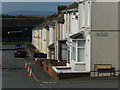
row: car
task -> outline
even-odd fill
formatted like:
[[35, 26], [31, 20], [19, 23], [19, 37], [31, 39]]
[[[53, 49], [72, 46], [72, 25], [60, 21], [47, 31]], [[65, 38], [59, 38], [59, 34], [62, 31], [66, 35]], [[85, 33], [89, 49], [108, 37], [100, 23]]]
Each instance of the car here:
[[16, 44], [15, 48], [15, 52], [14, 53], [15, 57], [27, 58], [26, 57], [26, 52], [24, 48], [23, 49], [22, 45], [18, 44]]
[[15, 47], [15, 49], [19, 49], [23, 47], [22, 46], [21, 44], [16, 44]]

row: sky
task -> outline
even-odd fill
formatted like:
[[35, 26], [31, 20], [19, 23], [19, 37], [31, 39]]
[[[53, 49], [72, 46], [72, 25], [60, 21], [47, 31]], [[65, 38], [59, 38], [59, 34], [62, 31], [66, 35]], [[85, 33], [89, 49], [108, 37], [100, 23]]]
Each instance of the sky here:
[[75, 0], [0, 0], [2, 2], [75, 2]]

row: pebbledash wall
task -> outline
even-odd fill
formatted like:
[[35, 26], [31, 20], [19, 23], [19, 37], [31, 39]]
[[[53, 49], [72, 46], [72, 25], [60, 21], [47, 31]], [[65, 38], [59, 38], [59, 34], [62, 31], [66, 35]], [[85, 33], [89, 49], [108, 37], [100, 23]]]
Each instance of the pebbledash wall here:
[[91, 9], [91, 70], [94, 70], [94, 64], [112, 64], [112, 67], [114, 67], [116, 71], [120, 70], [120, 68], [118, 69], [118, 39], [118, 34], [119, 28], [118, 28], [119, 26], [118, 17], [120, 13], [118, 12], [120, 9], [119, 10], [120, 3], [116, 2], [94, 2], [93, 4], [92, 2]]

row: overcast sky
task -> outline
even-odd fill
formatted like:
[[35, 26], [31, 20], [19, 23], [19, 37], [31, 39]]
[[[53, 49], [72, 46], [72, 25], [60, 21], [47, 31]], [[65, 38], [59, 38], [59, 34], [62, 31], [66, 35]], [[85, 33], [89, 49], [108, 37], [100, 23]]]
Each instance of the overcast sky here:
[[5, 2], [75, 2], [75, 0], [0, 0], [0, 1]]

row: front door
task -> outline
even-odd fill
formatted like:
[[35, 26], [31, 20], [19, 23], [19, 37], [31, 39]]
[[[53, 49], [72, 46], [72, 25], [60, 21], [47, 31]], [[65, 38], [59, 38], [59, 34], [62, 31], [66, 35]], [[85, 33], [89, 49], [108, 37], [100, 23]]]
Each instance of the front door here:
[[54, 49], [50, 49], [50, 59], [55, 59], [55, 50]]

